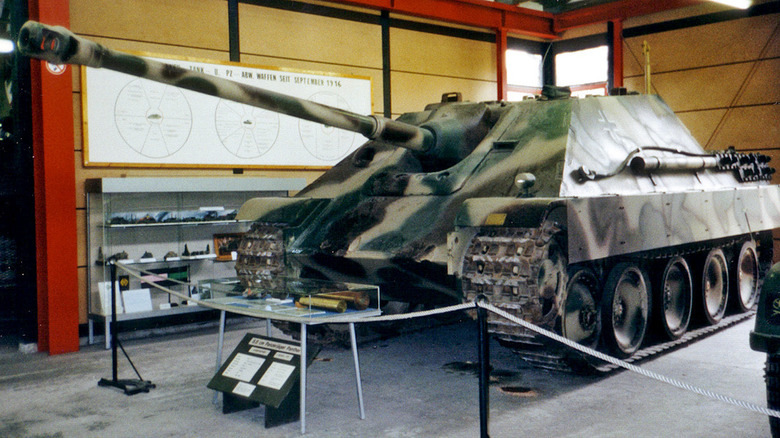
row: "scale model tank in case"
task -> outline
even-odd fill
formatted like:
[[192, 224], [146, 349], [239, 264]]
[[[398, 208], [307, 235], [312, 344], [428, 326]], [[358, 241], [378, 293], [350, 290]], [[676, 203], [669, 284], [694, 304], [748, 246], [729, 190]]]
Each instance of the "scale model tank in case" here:
[[[566, 89], [547, 87], [538, 99], [515, 102], [466, 103], [448, 94], [443, 101], [392, 120], [374, 116], [364, 116], [110, 50], [67, 31], [30, 22], [21, 30], [19, 47], [28, 55], [54, 62], [103, 67], [359, 133], [370, 140], [292, 198], [258, 198], [245, 203], [237, 217], [255, 221], [240, 246], [236, 268], [250, 295], [281, 274], [381, 285], [382, 296], [398, 302], [444, 305], [485, 295], [491, 303], [519, 317], [587, 345], [598, 346], [625, 358], [635, 353], [651, 332], [676, 340], [686, 332], [693, 316], [711, 324], [721, 320], [729, 304], [742, 313], [755, 306], [762, 273], [772, 263], [772, 229], [780, 227], [780, 186], [768, 184], [773, 172], [766, 156], [733, 151], [705, 152], [666, 104], [654, 95], [629, 95], [572, 99]], [[490, 331], [522, 349], [534, 349], [541, 345], [532, 333], [491, 315]]]

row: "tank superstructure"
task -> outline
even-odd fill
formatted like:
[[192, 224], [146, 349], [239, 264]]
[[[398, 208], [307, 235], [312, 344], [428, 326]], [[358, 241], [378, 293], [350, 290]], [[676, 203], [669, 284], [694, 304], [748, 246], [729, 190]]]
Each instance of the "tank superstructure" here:
[[[554, 330], [581, 343], [603, 347], [625, 357], [636, 351], [647, 337], [648, 327], [673, 340], [685, 334], [693, 314], [712, 324], [723, 318], [729, 300], [739, 312], [754, 306], [761, 275], [772, 259], [772, 229], [780, 227], [780, 187], [771, 184], [767, 156], [726, 151], [706, 153], [658, 96], [636, 95], [571, 99], [565, 90], [548, 88], [538, 100], [472, 103], [446, 100], [394, 120], [359, 115], [116, 52], [65, 31], [31, 23], [22, 28], [20, 46], [27, 54], [57, 63], [65, 62], [108, 68], [364, 134], [370, 140], [292, 198], [250, 200], [240, 209], [239, 218], [255, 221], [241, 244], [236, 269], [251, 294], [280, 274], [379, 284], [383, 296], [402, 303], [441, 305], [486, 295], [490, 302], [529, 321]], [[539, 345], [534, 336], [492, 317], [491, 332], [516, 345], [534, 348]]]

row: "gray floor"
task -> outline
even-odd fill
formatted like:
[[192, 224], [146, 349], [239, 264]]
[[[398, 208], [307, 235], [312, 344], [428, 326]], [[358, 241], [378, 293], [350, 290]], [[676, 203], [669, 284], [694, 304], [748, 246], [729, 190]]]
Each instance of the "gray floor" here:
[[[264, 408], [223, 415], [206, 386], [214, 372], [217, 335], [213, 326], [195, 332], [124, 341], [125, 347], [143, 376], [158, 385], [150, 393], [129, 396], [96, 384], [101, 377], [111, 377], [111, 354], [97, 345], [84, 347], [80, 352], [50, 357], [44, 354], [23, 355], [13, 351], [0, 352], [0, 437], [81, 437], [246, 436], [299, 437], [299, 422], [264, 430]], [[474, 322], [468, 321], [359, 345], [367, 419], [359, 420], [350, 350], [325, 346], [308, 372], [307, 435], [313, 437], [471, 437], [479, 435], [477, 376], [447, 364], [477, 360]], [[497, 378], [490, 389], [490, 436], [495, 437], [769, 437], [767, 417], [691, 393], [625, 371], [605, 377], [585, 377], [530, 369], [510, 352], [494, 343], [490, 354]], [[766, 355], [749, 350], [748, 335], [755, 322], [751, 319], [710, 337], [644, 364], [645, 368], [730, 397], [765, 406], [763, 367]], [[247, 331], [264, 334], [264, 322], [234, 322], [226, 337], [226, 352], [231, 351]], [[120, 378], [134, 378], [130, 365], [120, 361]], [[523, 396], [506, 394], [501, 388], [523, 389]]]

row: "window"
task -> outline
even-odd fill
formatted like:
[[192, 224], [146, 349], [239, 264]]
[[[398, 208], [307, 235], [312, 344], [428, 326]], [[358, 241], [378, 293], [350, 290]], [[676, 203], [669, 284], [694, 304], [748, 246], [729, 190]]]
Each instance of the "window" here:
[[528, 96], [535, 96], [540, 94], [543, 82], [542, 79], [542, 55], [530, 53], [522, 50], [508, 49], [506, 53], [507, 83], [507, 99], [511, 101], [516, 100], [521, 100]]
[[556, 85], [561, 86], [571, 86], [573, 96], [583, 97], [587, 95], [606, 95], [607, 87], [609, 63], [609, 48], [605, 45], [582, 50], [560, 53], [555, 56], [555, 63]]

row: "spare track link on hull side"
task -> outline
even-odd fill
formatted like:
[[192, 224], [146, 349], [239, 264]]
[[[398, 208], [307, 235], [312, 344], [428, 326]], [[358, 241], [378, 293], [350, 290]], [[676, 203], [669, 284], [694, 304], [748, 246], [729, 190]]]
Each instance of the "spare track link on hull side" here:
[[248, 232], [244, 234], [239, 246], [236, 264], [236, 272], [243, 286], [248, 289], [247, 294], [255, 294], [255, 288], [266, 289], [278, 286], [273, 283], [275, 279], [283, 277], [285, 271], [284, 254], [283, 228], [275, 224], [261, 223], [254, 223]]
[[[552, 330], [557, 316], [554, 293], [561, 287], [565, 287], [565, 263], [555, 267], [550, 258], [553, 235], [560, 231], [554, 224], [546, 224], [538, 228], [479, 228], [465, 255], [462, 274], [462, 287], [464, 300], [472, 301], [480, 294], [486, 296], [490, 303], [523, 320], [541, 321], [540, 326]], [[536, 335], [491, 313], [488, 318], [489, 330], [491, 334], [511, 339], [516, 343], [522, 343], [530, 351], [544, 352], [545, 348], [539, 341]], [[550, 282], [554, 283], [550, 291], [540, 291], [540, 287], [547, 289]], [[553, 277], [551, 281], [540, 277]]]

